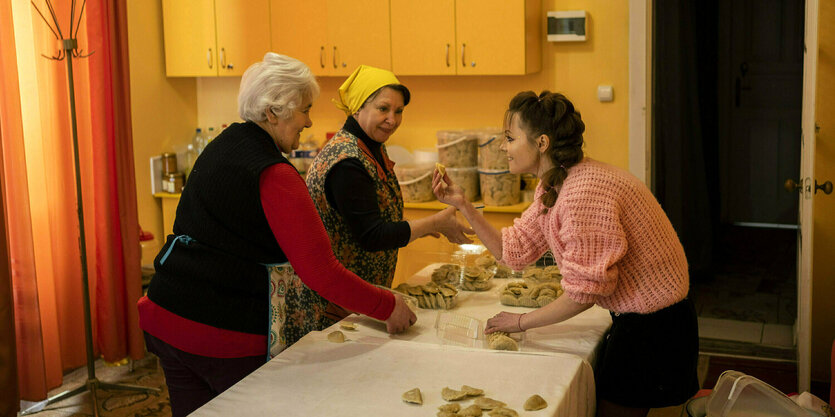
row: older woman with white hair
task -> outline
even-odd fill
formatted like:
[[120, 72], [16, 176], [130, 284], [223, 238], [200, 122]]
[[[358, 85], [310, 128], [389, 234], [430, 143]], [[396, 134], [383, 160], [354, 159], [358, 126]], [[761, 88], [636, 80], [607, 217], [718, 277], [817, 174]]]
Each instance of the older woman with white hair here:
[[269, 356], [286, 347], [282, 326], [287, 305], [303, 284], [342, 307], [385, 321], [390, 333], [404, 331], [417, 319], [400, 296], [369, 284], [343, 267], [334, 256], [327, 234], [300, 175], [283, 155], [298, 147], [301, 130], [311, 126], [309, 111], [320, 90], [311, 71], [297, 59], [268, 52], [262, 61], [251, 66], [242, 77], [238, 101], [240, 117], [246, 122], [232, 124], [207, 146], [194, 165], [178, 206], [174, 226], [155, 262], [156, 271], [147, 295], [139, 301], [140, 323], [149, 350], [160, 358], [170, 395], [173, 417], [189, 414], [263, 364]]

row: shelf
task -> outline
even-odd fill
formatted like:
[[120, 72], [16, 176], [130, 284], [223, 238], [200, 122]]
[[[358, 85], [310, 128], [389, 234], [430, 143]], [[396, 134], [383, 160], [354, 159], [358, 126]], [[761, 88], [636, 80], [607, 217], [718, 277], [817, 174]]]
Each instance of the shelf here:
[[154, 197], [159, 198], [164, 198], [179, 199], [181, 195], [181, 193], [158, 192], [153, 194]]
[[[517, 204], [505, 206], [485, 206], [483, 211], [493, 213], [522, 213], [532, 202], [522, 202]], [[437, 210], [442, 210], [449, 206], [436, 200], [435, 201], [416, 203], [412, 203], [408, 202], [404, 203], [404, 209], [410, 209]], [[477, 207], [483, 205], [483, 201], [476, 201], [471, 203]]]

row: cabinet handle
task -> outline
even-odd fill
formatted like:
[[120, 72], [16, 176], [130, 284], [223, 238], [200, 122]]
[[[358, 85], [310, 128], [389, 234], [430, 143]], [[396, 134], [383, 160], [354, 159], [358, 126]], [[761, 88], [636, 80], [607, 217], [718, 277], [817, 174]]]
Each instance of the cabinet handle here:
[[320, 46], [320, 64], [321, 68], [325, 68], [324, 57], [324, 46]]
[[446, 45], [446, 54], [445, 52], [446, 60], [446, 66], [449, 67], [450, 67], [450, 58], [449, 54], [450, 50], [450, 45], [448, 42]]
[[212, 49], [213, 48], [208, 48], [207, 55], [207, 63], [209, 68], [211, 69], [213, 68]]
[[225, 52], [225, 48], [221, 48], [220, 53], [220, 67], [221, 69], [226, 68], [226, 61]]
[[335, 46], [333, 46], [333, 61], [332, 59], [333, 64], [333, 68], [336, 69], [337, 67], [337, 47]]
[[462, 59], [462, 67], [466, 67], [465, 52], [466, 44], [464, 43], [462, 43], [461, 55]]

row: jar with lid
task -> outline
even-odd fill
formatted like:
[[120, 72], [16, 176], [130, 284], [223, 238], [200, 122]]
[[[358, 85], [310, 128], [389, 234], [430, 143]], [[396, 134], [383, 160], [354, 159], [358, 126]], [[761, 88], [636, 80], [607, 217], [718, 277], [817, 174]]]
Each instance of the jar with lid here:
[[177, 157], [176, 153], [166, 152], [161, 155], [162, 165], [162, 174], [164, 177], [177, 172]]
[[162, 187], [163, 191], [170, 193], [180, 193], [183, 188], [185, 177], [184, 173], [180, 172], [175, 172], [170, 174], [163, 176], [162, 183]]

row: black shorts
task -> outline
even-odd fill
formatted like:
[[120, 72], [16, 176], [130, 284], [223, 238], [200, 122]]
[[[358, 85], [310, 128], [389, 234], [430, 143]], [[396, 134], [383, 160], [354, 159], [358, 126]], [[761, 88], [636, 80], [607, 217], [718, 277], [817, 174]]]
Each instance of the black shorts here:
[[641, 408], [657, 408], [681, 404], [693, 396], [699, 389], [697, 374], [698, 350], [699, 343], [697, 318], [694, 306], [690, 299], [686, 298], [676, 304], [650, 314], [625, 313], [621, 314], [612, 313], [613, 324], [605, 340], [595, 373], [597, 397], [623, 406]]

